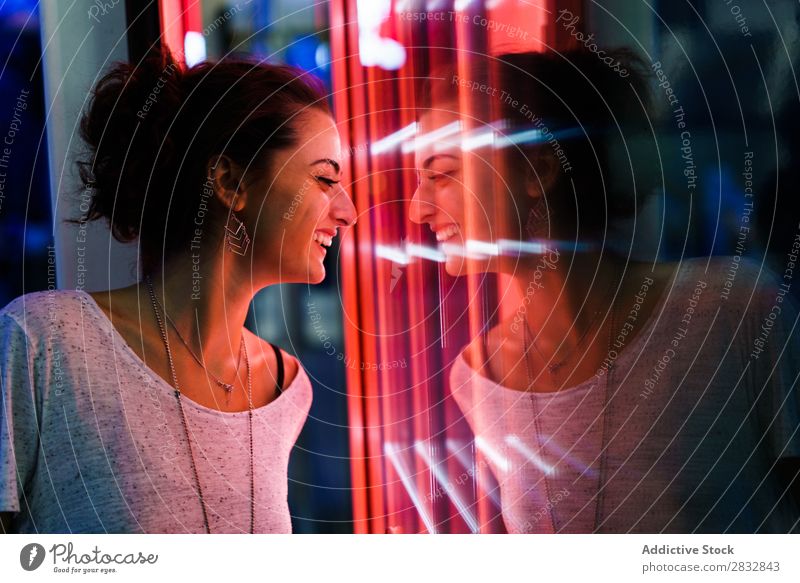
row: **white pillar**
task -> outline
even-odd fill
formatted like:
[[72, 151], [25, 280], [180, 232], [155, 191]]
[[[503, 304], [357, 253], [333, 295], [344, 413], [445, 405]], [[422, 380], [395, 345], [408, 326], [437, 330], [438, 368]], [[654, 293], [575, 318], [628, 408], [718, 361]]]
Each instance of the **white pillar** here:
[[128, 60], [125, 4], [124, 0], [75, 0], [70, 2], [41, 2], [40, 6], [45, 104], [52, 206], [58, 287], [64, 289], [79, 288], [91, 291], [127, 286], [135, 281], [136, 245], [121, 245], [112, 238], [103, 220], [82, 226], [63, 223], [66, 218], [78, 218], [82, 215], [79, 177], [75, 163], [86, 149], [79, 135], [80, 114], [88, 104], [91, 89], [112, 62]]

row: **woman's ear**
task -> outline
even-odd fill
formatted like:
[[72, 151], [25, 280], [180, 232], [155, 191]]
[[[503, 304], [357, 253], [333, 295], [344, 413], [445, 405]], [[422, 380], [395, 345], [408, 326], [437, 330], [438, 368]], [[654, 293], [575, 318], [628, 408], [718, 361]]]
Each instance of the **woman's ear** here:
[[525, 186], [527, 195], [534, 199], [538, 198], [549, 191], [555, 184], [558, 177], [559, 169], [559, 164], [555, 157], [546, 153], [537, 152], [529, 157], [529, 161], [526, 165], [526, 177]]
[[207, 184], [214, 192], [216, 199], [226, 207], [234, 211], [240, 211], [245, 207], [247, 195], [244, 186], [244, 171], [237, 163], [225, 155], [221, 155], [209, 161], [207, 168]]

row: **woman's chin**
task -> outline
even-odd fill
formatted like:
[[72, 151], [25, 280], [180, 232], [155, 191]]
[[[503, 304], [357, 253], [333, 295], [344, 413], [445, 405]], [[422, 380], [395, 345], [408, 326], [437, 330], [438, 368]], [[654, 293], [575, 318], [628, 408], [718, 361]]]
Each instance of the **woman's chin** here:
[[302, 269], [298, 264], [297, 283], [317, 284], [321, 283], [325, 278], [326, 274], [326, 270], [323, 262], [325, 257], [324, 253], [320, 254], [318, 245], [315, 243], [309, 249], [306, 255], [306, 262]]
[[323, 282], [325, 278], [325, 274], [324, 271], [321, 275], [309, 281], [310, 284], [314, 285], [319, 284]]
[[309, 266], [308, 274], [308, 278], [307, 280], [309, 284], [318, 284], [323, 282], [325, 278], [326, 274], [325, 267], [321, 264], [317, 265], [313, 265]]
[[325, 279], [326, 273], [325, 267], [319, 262], [310, 261], [306, 266], [296, 265], [291, 268], [288, 267], [281, 272], [279, 283], [286, 284], [316, 284], [320, 283]]
[[457, 277], [466, 274], [466, 269], [464, 257], [459, 255], [447, 255], [445, 262], [445, 270], [449, 276]]

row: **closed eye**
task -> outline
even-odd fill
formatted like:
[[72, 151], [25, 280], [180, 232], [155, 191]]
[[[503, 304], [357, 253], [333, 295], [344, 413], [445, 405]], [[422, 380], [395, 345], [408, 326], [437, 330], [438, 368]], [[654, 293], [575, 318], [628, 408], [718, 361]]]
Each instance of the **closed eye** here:
[[336, 181], [331, 179], [320, 176], [314, 176], [315, 180], [320, 183], [326, 185], [327, 187], [331, 187], [335, 185], [340, 183], [340, 181]]
[[449, 172], [442, 172], [432, 173], [427, 176], [428, 179], [434, 181], [441, 179], [452, 178], [456, 171], [451, 171]]

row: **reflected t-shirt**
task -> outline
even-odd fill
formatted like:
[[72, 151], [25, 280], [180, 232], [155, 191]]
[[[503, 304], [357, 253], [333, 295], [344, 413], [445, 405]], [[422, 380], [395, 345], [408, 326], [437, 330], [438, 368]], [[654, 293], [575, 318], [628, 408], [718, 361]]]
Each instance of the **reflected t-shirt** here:
[[771, 472], [778, 458], [800, 457], [800, 408], [796, 383], [800, 358], [800, 341], [796, 330], [797, 312], [776, 279], [751, 262], [741, 261], [732, 291], [725, 293], [730, 258], [688, 260], [681, 264], [672, 288], [665, 291], [649, 321], [616, 359], [610, 376], [599, 374], [582, 384], [552, 394], [515, 391], [491, 381], [468, 366], [462, 353], [451, 368], [451, 391], [476, 437], [476, 444], [499, 484], [505, 526], [512, 533], [566, 532], [783, 533], [800, 530], [800, 510]]

